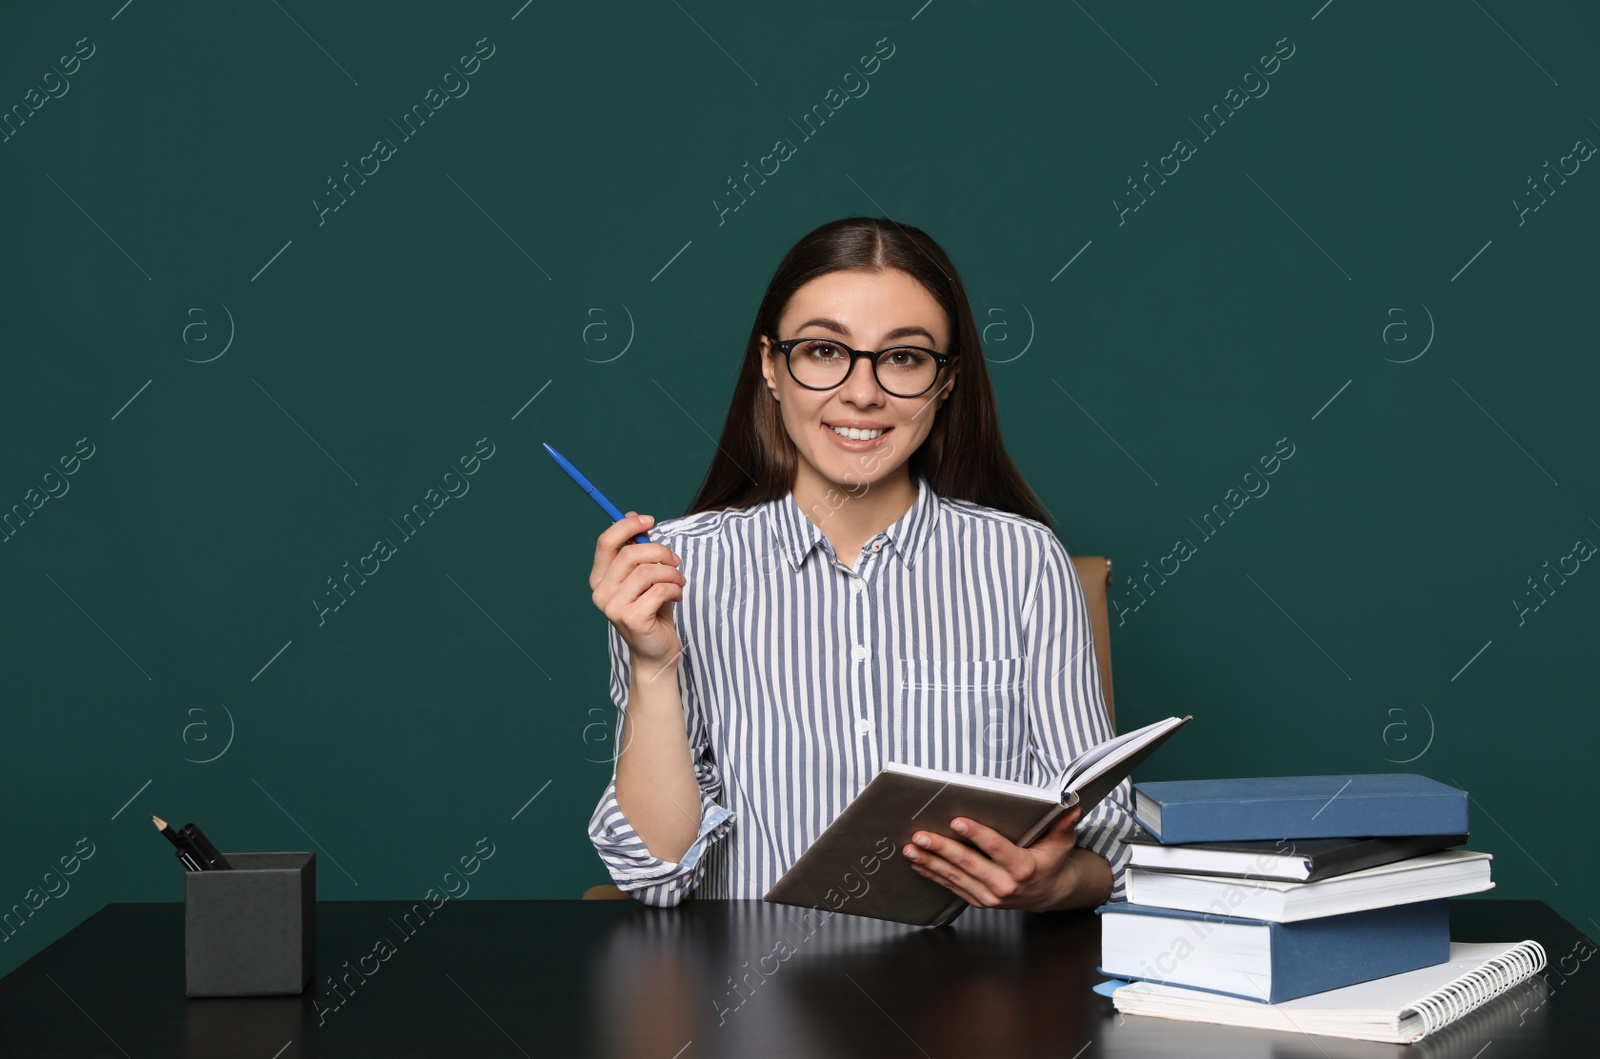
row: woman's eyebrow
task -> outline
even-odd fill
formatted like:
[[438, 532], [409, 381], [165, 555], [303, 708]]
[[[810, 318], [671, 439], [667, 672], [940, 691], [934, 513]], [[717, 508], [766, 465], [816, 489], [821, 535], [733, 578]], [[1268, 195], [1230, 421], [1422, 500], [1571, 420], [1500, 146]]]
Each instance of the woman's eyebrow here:
[[[916, 325], [907, 325], [893, 329], [884, 335], [885, 342], [920, 334], [927, 338], [930, 345], [935, 344], [934, 336], [926, 328]], [[801, 331], [814, 326], [830, 330], [841, 336], [849, 337], [850, 331], [832, 318], [813, 318], [797, 326], [796, 330]]]

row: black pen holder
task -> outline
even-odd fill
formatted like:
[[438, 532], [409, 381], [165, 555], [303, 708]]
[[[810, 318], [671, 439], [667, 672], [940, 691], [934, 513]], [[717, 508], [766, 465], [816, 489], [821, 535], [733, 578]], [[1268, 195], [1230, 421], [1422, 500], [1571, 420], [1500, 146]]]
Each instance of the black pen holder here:
[[252, 996], [301, 994], [314, 973], [315, 945], [315, 855], [311, 852], [225, 853], [231, 869], [185, 872], [185, 949], [186, 995], [190, 997]]

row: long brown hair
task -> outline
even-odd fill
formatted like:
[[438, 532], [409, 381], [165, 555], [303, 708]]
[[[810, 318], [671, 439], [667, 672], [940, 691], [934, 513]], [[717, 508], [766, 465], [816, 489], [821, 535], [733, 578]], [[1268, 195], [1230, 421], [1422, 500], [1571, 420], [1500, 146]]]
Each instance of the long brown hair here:
[[884, 218], [857, 216], [826, 223], [807, 234], [791, 248], [780, 263], [758, 308], [716, 453], [687, 514], [728, 508], [742, 508], [787, 496], [793, 486], [799, 456], [782, 422], [778, 404], [767, 390], [760, 362], [762, 334], [776, 337], [779, 318], [797, 288], [822, 275], [840, 270], [903, 271], [919, 281], [939, 303], [953, 325], [952, 363], [960, 366], [959, 381], [937, 412], [929, 434], [907, 462], [911, 478], [924, 477], [941, 498], [966, 500], [1023, 516], [1053, 527], [1043, 506], [1005, 452], [980, 337], [964, 287], [946, 253], [922, 230]]

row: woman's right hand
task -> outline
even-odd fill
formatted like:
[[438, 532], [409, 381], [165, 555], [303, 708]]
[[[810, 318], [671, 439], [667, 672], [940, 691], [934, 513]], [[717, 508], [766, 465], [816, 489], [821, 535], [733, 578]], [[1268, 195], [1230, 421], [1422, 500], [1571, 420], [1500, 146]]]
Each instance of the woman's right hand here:
[[687, 582], [679, 570], [680, 558], [662, 543], [639, 544], [629, 543], [635, 535], [648, 531], [654, 518], [629, 511], [627, 516], [602, 532], [597, 539], [594, 563], [589, 580], [594, 603], [618, 631], [636, 660], [660, 665], [676, 660], [682, 647], [672, 619], [671, 603], [682, 600], [682, 586]]

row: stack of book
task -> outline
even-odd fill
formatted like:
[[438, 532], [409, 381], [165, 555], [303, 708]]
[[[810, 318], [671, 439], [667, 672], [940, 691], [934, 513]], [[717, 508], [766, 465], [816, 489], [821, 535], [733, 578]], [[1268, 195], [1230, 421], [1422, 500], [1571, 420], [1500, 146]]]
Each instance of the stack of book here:
[[1105, 990], [1121, 1011], [1241, 1025], [1274, 1026], [1373, 1039], [1412, 1040], [1542, 968], [1545, 957], [1537, 944], [1451, 947], [1447, 898], [1491, 889], [1490, 854], [1454, 849], [1469, 838], [1467, 792], [1413, 773], [1160, 782], [1135, 785], [1135, 816], [1148, 835], [1135, 837], [1126, 877], [1127, 900], [1101, 906], [1102, 972], [1118, 981]]

